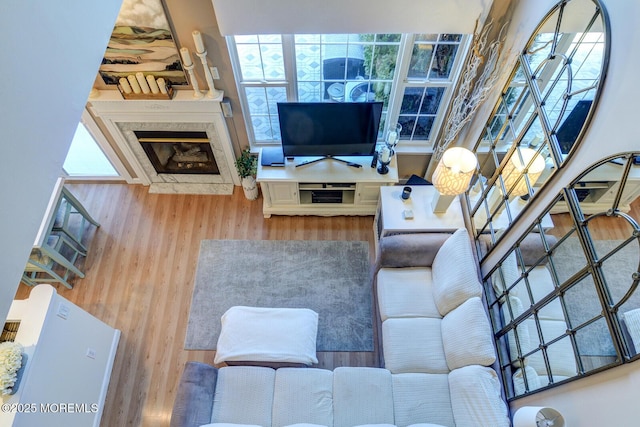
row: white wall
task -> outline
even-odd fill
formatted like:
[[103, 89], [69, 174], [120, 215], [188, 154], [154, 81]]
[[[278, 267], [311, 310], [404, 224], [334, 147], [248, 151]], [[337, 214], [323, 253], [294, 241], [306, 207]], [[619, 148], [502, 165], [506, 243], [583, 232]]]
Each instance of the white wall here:
[[212, 0], [221, 35], [258, 34], [352, 33], [400, 33], [419, 33], [427, 31], [431, 33], [472, 33], [477, 19], [482, 25], [493, 0], [396, 0], [392, 2], [385, 0], [325, 0], [321, 2], [314, 0], [276, 0], [266, 1], [244, 0]]
[[0, 250], [0, 319], [4, 320], [15, 294], [23, 270], [56, 179], [60, 174], [62, 165], [94, 80], [122, 0], [99, 1], [70, 0], [63, 2], [28, 0], [8, 0], [0, 2], [0, 43], [2, 54], [0, 62], [0, 145], [2, 156], [0, 198], [1, 245]]
[[[640, 34], [637, 30], [637, 18], [640, 14], [640, 3], [621, 0], [603, 0], [610, 16], [612, 38], [610, 63], [604, 89], [592, 123], [578, 151], [565, 168], [555, 175], [544, 190], [532, 200], [532, 209], [516, 222], [516, 233], [506, 235], [504, 244], [489, 261], [495, 261], [513, 242], [519, 233], [528, 227], [536, 216], [541, 213], [562, 187], [568, 184], [585, 169], [604, 157], [626, 151], [640, 151], [640, 136], [637, 129], [640, 88], [638, 81], [637, 58], [640, 53]], [[637, 403], [637, 385], [640, 380], [640, 362], [633, 362], [556, 388], [514, 401], [511, 406], [513, 411], [522, 406], [552, 406], [563, 414], [567, 426], [592, 426], [596, 425], [626, 427], [636, 426], [640, 417], [640, 407]], [[515, 24], [521, 27], [534, 28], [537, 21], [544, 15], [544, 11], [533, 12], [538, 6], [538, 0], [526, 0], [517, 4], [516, 16], [527, 17], [526, 24]], [[548, 7], [554, 3], [544, 0]]]
[[[11, 308], [8, 318], [21, 321], [16, 338], [24, 347], [24, 351], [28, 356], [25, 370], [16, 394], [3, 397], [0, 401], [9, 404], [37, 405], [38, 411], [5, 411], [0, 413], [0, 425], [11, 425], [15, 427], [44, 426], [86, 427], [99, 425], [120, 332], [102, 322], [56, 293], [51, 285], [37, 285], [26, 300], [16, 301]], [[61, 404], [84, 405], [70, 410], [56, 406]], [[87, 356], [88, 349], [94, 350], [91, 358]], [[58, 315], [64, 307], [66, 317]], [[43, 408], [39, 405], [53, 405]]]

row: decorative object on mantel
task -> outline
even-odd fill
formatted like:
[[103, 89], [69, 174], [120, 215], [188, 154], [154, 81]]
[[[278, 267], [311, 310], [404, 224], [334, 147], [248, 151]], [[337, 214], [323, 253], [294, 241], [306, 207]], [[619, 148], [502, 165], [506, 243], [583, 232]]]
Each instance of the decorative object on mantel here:
[[248, 148], [242, 149], [242, 151], [240, 156], [236, 159], [236, 166], [238, 173], [242, 180], [242, 185], [245, 196], [248, 200], [254, 200], [258, 198], [258, 190], [255, 176], [257, 172], [257, 158], [253, 156]]
[[145, 75], [140, 72], [135, 75], [128, 75], [127, 78], [121, 77], [118, 82], [117, 87], [124, 99], [129, 100], [169, 100], [173, 98], [174, 92], [173, 88], [170, 83], [166, 82], [164, 78], [160, 78], [156, 79], [152, 74]]
[[201, 33], [195, 29], [192, 34], [196, 48], [196, 54], [200, 59], [202, 64], [209, 90], [207, 94], [207, 98], [216, 98], [221, 96], [222, 92], [216, 89], [214, 84], [213, 77], [211, 70], [208, 65], [207, 60], [207, 51], [204, 45]]
[[23, 348], [19, 343], [6, 341], [8, 342], [0, 343], [0, 395], [7, 395], [14, 394], [17, 390], [19, 383], [19, 378], [21, 375], [21, 369], [25, 364], [26, 356], [23, 356]]
[[[475, 30], [471, 47], [471, 51], [467, 59], [457, 92], [443, 126], [442, 136], [436, 147], [426, 175], [429, 176], [444, 154], [445, 150], [450, 147], [466, 124], [473, 118], [474, 114], [490, 93], [498, 78], [499, 73], [495, 71], [502, 44], [503, 33], [507, 23], [504, 24], [496, 40], [487, 45], [487, 38], [492, 27], [492, 23], [487, 23], [478, 35]], [[478, 71], [482, 72], [478, 77]]]
[[104, 82], [108, 85], [115, 85], [119, 83], [121, 78], [140, 72], [157, 76], [164, 78], [166, 82], [172, 85], [188, 85], [187, 80], [181, 64], [179, 55], [164, 8], [162, 0], [124, 0], [118, 16], [99, 71]]
[[194, 66], [189, 50], [184, 47], [180, 49], [180, 54], [182, 58], [184, 69], [186, 69], [189, 75], [189, 80], [191, 81], [194, 92], [194, 98], [202, 98], [203, 96], [202, 92], [200, 91], [198, 83], [195, 77]]
[[[207, 98], [217, 98], [222, 96], [222, 91], [216, 89], [214, 84], [212, 72], [207, 63], [207, 53], [201, 33], [195, 29], [192, 33], [196, 50], [196, 55], [200, 58], [209, 90], [207, 93]], [[194, 90], [194, 98], [202, 98], [203, 96], [196, 79], [194, 69], [195, 65], [193, 64], [190, 52], [186, 47], [181, 47], [180, 52], [184, 67], [187, 71]]]

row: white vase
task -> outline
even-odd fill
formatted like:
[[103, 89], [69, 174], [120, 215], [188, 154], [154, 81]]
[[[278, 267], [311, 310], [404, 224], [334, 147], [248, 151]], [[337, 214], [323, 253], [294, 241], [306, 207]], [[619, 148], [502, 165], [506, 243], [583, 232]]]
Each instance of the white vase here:
[[245, 197], [249, 200], [253, 200], [257, 199], [259, 194], [256, 179], [252, 176], [242, 177], [242, 186], [244, 191]]

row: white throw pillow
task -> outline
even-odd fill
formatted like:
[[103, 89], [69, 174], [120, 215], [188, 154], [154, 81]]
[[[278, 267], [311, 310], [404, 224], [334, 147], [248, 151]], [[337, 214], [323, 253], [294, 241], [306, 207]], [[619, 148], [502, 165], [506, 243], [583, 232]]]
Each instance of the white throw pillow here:
[[463, 303], [443, 317], [441, 325], [443, 345], [447, 364], [450, 370], [470, 365], [479, 365], [488, 366], [495, 362], [495, 354], [490, 324], [485, 312], [483, 304], [479, 297], [473, 297]]
[[[512, 251], [508, 257], [503, 261], [499, 269], [492, 274], [492, 284], [497, 297], [498, 296], [507, 289], [506, 288], [513, 285], [520, 277], [520, 271], [517, 263], [516, 252]], [[501, 270], [502, 274], [499, 274]]]
[[476, 267], [476, 261], [473, 254], [468, 234], [466, 229], [459, 229], [449, 238], [443, 244], [435, 256], [432, 267], [433, 291], [436, 305], [441, 315], [445, 315], [468, 299], [475, 296], [481, 296], [481, 288]]

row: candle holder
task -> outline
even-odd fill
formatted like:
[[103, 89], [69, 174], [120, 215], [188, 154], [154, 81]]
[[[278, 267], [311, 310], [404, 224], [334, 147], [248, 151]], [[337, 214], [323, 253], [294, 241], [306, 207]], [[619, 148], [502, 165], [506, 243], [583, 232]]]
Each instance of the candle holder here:
[[402, 128], [402, 124], [396, 123], [395, 125], [391, 125], [387, 134], [387, 139], [386, 137], [385, 143], [393, 154], [394, 149], [399, 141]]
[[199, 57], [203, 67], [205, 76], [209, 89], [207, 96], [209, 98], [216, 98], [222, 96], [222, 91], [215, 88], [212, 74], [210, 68], [208, 67], [206, 55], [207, 55], [207, 51], [205, 49], [202, 53], [197, 51], [194, 53]]
[[195, 77], [194, 68], [194, 64], [189, 65], [185, 65], [183, 61], [183, 67], [188, 73], [194, 92], [194, 98], [198, 98], [199, 99], [203, 97], [204, 96], [202, 92], [200, 91], [199, 86]]
[[378, 173], [383, 175], [388, 173], [389, 172], [389, 168], [388, 165], [390, 164], [391, 158], [389, 158], [389, 160], [385, 162], [383, 162], [379, 157], [378, 161], [379, 165], [377, 169], [377, 171]]

